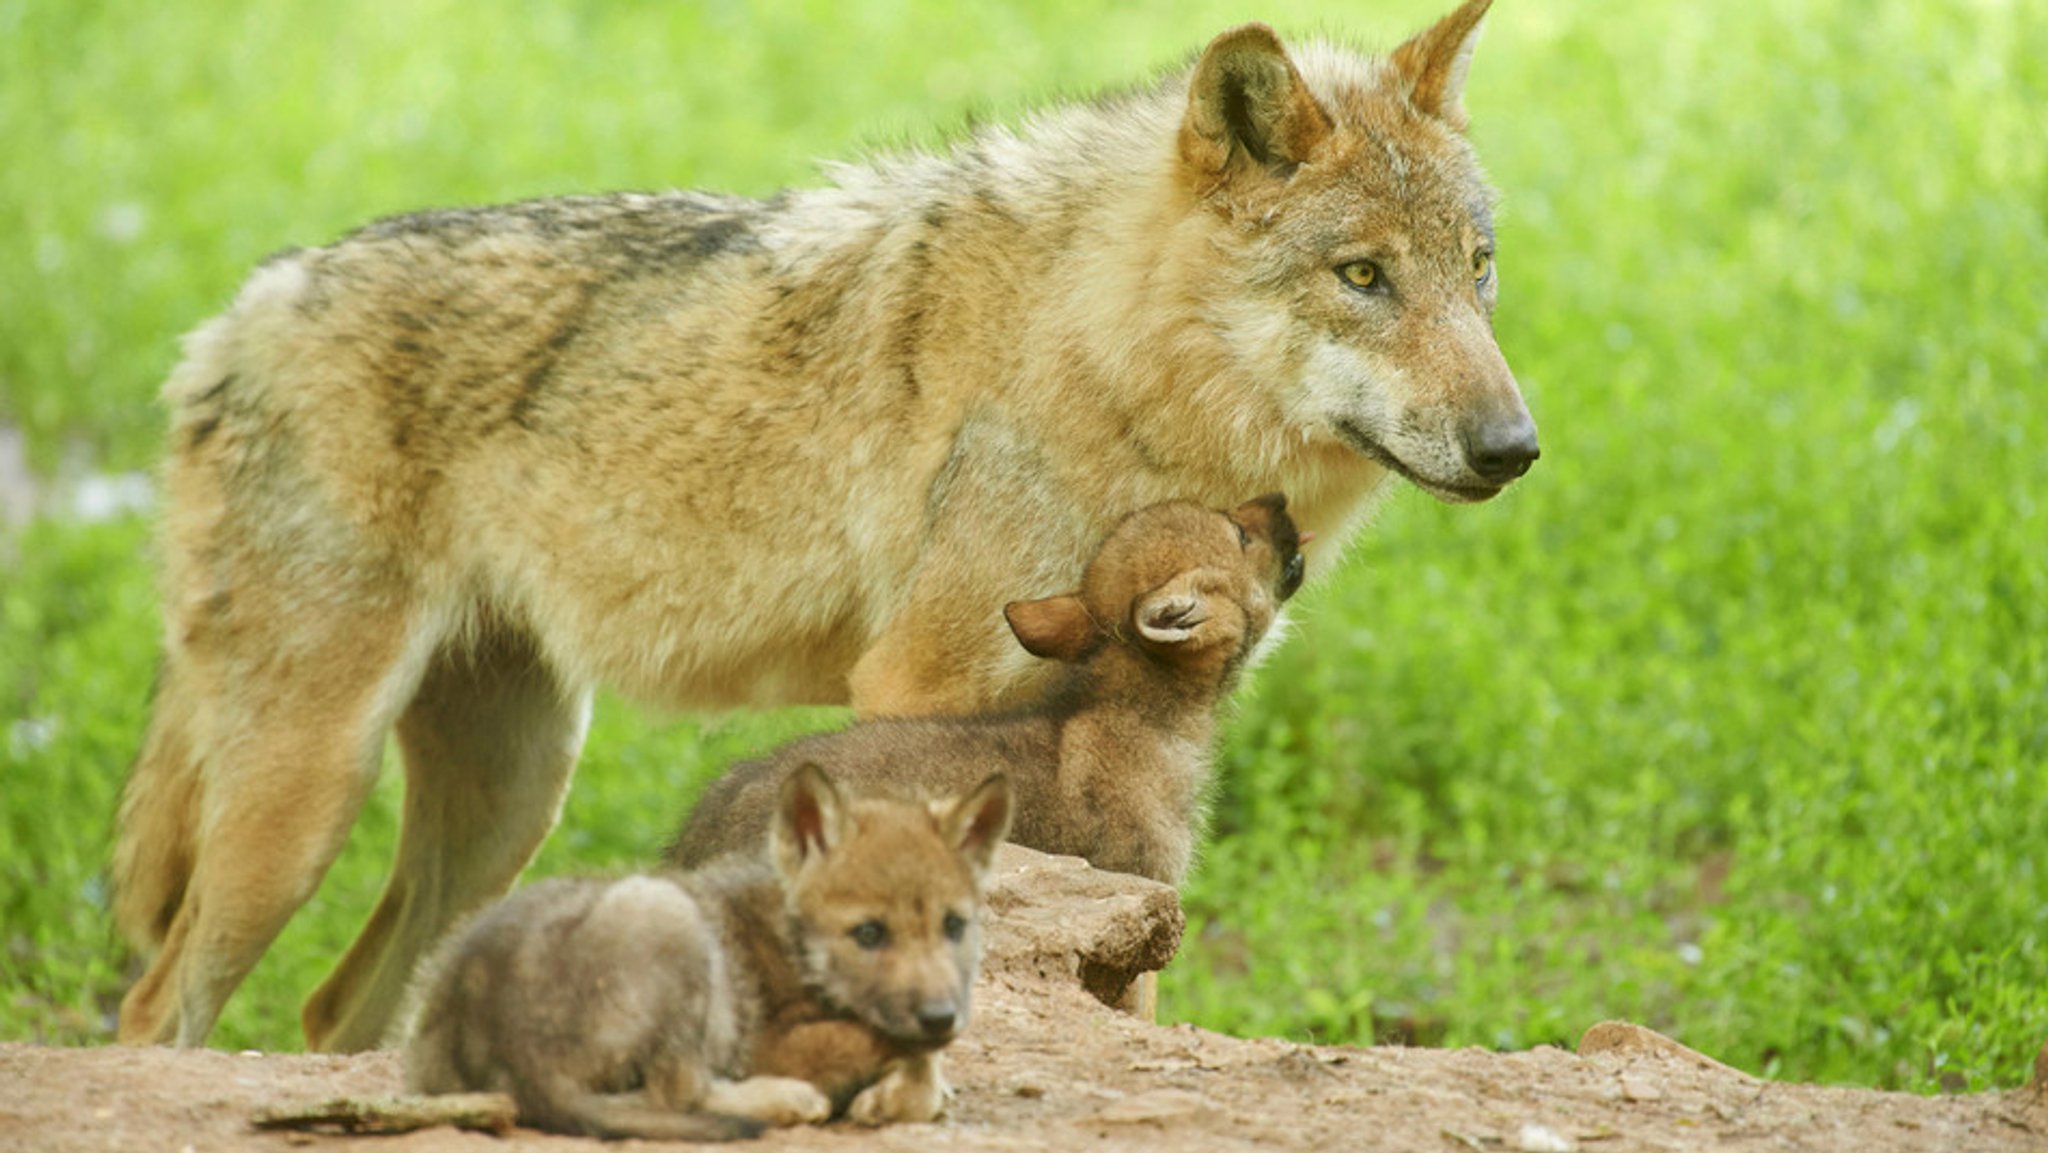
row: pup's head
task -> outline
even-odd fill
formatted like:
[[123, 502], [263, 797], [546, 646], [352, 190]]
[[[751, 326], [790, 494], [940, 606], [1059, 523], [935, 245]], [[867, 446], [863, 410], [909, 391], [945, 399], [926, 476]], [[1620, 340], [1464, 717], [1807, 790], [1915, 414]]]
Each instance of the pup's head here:
[[950, 1042], [968, 1022], [971, 989], [979, 963], [982, 890], [994, 850], [1006, 836], [1013, 808], [1008, 780], [999, 773], [963, 797], [926, 804], [844, 797], [816, 765], [806, 763], [784, 782], [771, 835], [771, 856], [783, 884], [806, 979], [832, 1005], [862, 1021], [905, 1050], [934, 1050]]
[[1278, 493], [1261, 496], [1227, 513], [1180, 501], [1155, 505], [1126, 516], [1101, 544], [1085, 571], [1078, 592], [1006, 605], [1005, 616], [1020, 643], [1034, 655], [1069, 662], [1083, 659], [1108, 642], [1133, 648], [1205, 689], [1221, 689], [1271, 627], [1281, 604], [1299, 588], [1304, 574], [1303, 540], [1286, 509], [1286, 498]]
[[1194, 65], [1179, 140], [1180, 176], [1213, 225], [1180, 253], [1175, 275], [1195, 288], [1234, 360], [1278, 367], [1276, 443], [1307, 443], [1364, 455], [1447, 501], [1486, 500], [1525, 472], [1539, 454], [1536, 430], [1490, 325], [1498, 288], [1491, 190], [1467, 140], [1461, 94], [1487, 0], [1471, 0], [1384, 58], [1372, 58], [1318, 43], [1289, 51], [1265, 24], [1247, 24], [1218, 35]]

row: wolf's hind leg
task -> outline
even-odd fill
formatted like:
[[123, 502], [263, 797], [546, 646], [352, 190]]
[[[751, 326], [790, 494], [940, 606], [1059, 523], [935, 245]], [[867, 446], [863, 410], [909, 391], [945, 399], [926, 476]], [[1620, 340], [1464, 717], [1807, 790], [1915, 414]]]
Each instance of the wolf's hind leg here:
[[[190, 870], [172, 908], [167, 904], [162, 948], [122, 1003], [119, 1039], [131, 1043], [203, 1044], [226, 1001], [296, 910], [309, 898], [338, 854], [376, 776], [384, 736], [417, 668], [409, 662], [410, 628], [399, 611], [378, 612], [369, 596], [297, 602], [292, 596], [245, 583], [223, 598], [215, 620], [189, 626], [176, 662], [177, 691], [162, 694], [157, 709], [189, 709], [178, 742], [155, 742], [166, 721], [155, 722], [150, 755], [162, 746], [190, 759], [195, 796], [184, 803]], [[131, 808], [169, 803], [144, 794], [131, 797]]]
[[338, 966], [305, 1006], [301, 1020], [310, 1047], [327, 1051], [356, 1051], [384, 1043], [419, 959], [456, 920], [507, 890], [555, 823], [588, 724], [590, 693], [562, 684], [526, 635], [500, 627], [488, 628], [474, 644], [438, 651], [397, 726], [407, 782], [400, 846], [385, 892], [365, 928]]

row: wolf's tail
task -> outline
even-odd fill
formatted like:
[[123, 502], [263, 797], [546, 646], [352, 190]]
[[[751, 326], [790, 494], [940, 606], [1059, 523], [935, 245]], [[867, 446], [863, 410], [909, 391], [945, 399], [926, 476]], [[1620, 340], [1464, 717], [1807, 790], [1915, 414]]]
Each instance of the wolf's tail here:
[[181, 903], [194, 866], [202, 784], [194, 727], [200, 718], [175, 664], [169, 657], [159, 671], [148, 731], [123, 794], [116, 821], [116, 834], [111, 868], [113, 917], [122, 935], [147, 958], [161, 947]]

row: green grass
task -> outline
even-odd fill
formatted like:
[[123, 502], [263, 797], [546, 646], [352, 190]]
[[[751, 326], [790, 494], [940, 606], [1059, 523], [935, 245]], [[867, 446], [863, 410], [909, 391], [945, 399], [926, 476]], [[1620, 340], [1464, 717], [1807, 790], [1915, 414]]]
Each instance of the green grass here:
[[[2048, 1031], [2048, 372], [2048, 25], [2009, 1], [1816, 0], [1777, 15], [1757, 7], [1501, 0], [1472, 75], [1473, 130], [1503, 192], [1501, 340], [1544, 429], [1544, 462], [1496, 505], [1452, 509], [1406, 493], [1301, 609], [1295, 639], [1256, 678], [1229, 725], [1215, 836], [1188, 891], [1191, 939], [1163, 983], [1167, 1014], [1221, 1028], [1307, 1038], [1517, 1046], [1566, 1042], [1604, 1017], [1635, 1018], [1753, 1072], [1920, 1090], [2018, 1085]], [[803, 4], [763, 13], [693, 5], [184, 5], [165, 8], [0, 4], [0, 423], [21, 427], [41, 468], [75, 456], [121, 470], [153, 460], [163, 418], [151, 401], [181, 333], [217, 310], [261, 255], [409, 207], [617, 187], [710, 186], [750, 193], [809, 179], [813, 159], [941, 136], [971, 115], [1010, 116], [1039, 98], [1134, 81], [1245, 13], [1221, 4]], [[139, 735], [157, 641], [145, 521], [40, 522], [0, 542], [0, 1038], [97, 1042], [127, 973], [106, 924], [102, 875], [111, 807]], [[622, 867], [651, 856], [693, 794], [724, 761], [828, 718], [802, 713], [669, 722], [605, 702], [564, 821], [536, 870]], [[296, 1010], [374, 903], [394, 834], [397, 782], [388, 774], [345, 856], [230, 1008], [218, 1045], [296, 1046]], [[1332, 3], [1271, 13], [1288, 30], [1336, 29], [1387, 46], [1438, 7], [1405, 0], [1367, 11]]]

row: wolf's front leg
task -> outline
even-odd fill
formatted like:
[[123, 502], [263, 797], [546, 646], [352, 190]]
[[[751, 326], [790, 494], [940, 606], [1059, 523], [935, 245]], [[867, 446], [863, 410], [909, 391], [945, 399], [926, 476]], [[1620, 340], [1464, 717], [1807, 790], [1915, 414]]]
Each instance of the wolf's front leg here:
[[849, 1106], [847, 1117], [858, 1125], [876, 1126], [896, 1122], [921, 1122], [935, 1120], [942, 1112], [951, 1091], [942, 1074], [940, 1056], [933, 1053], [905, 1058], [895, 1064], [883, 1078], [859, 1094]]

